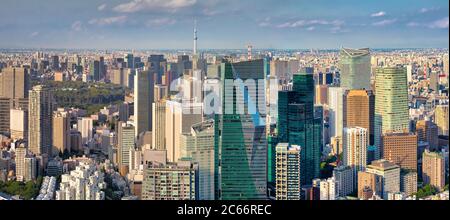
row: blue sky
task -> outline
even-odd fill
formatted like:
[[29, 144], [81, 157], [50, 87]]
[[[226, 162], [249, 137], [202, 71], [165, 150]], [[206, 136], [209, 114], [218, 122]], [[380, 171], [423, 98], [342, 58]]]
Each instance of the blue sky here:
[[265, 0], [85, 0], [73, 1], [51, 0], [2, 0], [0, 10], [0, 48], [90, 48], [163, 49], [192, 48], [192, 31], [194, 17], [198, 20], [199, 48], [244, 48], [250, 43], [256, 48], [293, 49], [355, 47], [388, 48], [427, 48], [432, 47], [449, 48], [449, 0]]

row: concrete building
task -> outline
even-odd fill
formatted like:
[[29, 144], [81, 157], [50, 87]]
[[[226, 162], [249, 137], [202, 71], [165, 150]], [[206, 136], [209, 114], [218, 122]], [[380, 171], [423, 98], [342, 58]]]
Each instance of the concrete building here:
[[344, 93], [343, 100], [343, 127], [361, 127], [367, 129], [368, 145], [373, 145], [374, 125], [374, 108], [375, 100], [372, 91], [368, 90], [348, 90]]
[[349, 166], [339, 166], [333, 170], [333, 178], [335, 179], [336, 183], [336, 197], [343, 197], [347, 196], [351, 194], [355, 191], [355, 186], [357, 185], [353, 182], [355, 182], [354, 175], [352, 168]]
[[329, 118], [329, 126], [330, 134], [329, 132], [330, 137], [342, 137], [344, 128], [343, 125], [343, 97], [345, 90], [345, 88], [339, 87], [329, 87], [328, 92], [328, 96]]
[[292, 145], [292, 146], [287, 143], [279, 143], [276, 147], [276, 180], [275, 178], [276, 186], [276, 200], [300, 200], [301, 198], [300, 168], [301, 152], [300, 147], [296, 145]]
[[410, 196], [417, 192], [417, 185], [418, 177], [417, 172], [411, 171], [401, 171], [401, 180], [400, 191], [404, 193], [408, 196]]
[[54, 113], [53, 118], [53, 143], [52, 154], [55, 156], [65, 152], [65, 151], [70, 152], [70, 120], [69, 113], [67, 112], [63, 112], [59, 111]]
[[377, 160], [372, 162], [372, 164], [367, 166], [366, 172], [369, 173], [375, 174], [377, 179], [376, 182], [381, 183], [381, 187], [376, 187], [376, 195], [378, 195], [384, 199], [388, 199], [388, 193], [396, 193], [400, 192], [400, 166], [396, 165], [391, 162], [381, 159], [383, 160]]
[[321, 179], [320, 186], [320, 200], [335, 200], [337, 199], [336, 192], [336, 180], [333, 178], [328, 178], [330, 179], [322, 180]]
[[10, 115], [11, 121], [14, 121], [14, 123], [10, 123], [10, 128], [11, 138], [14, 139], [22, 139], [27, 140], [28, 132], [28, 112], [24, 110], [20, 109], [10, 109]]
[[155, 149], [161, 150], [166, 149], [165, 141], [166, 135], [165, 136], [166, 126], [166, 101], [164, 100], [156, 101], [156, 103], [153, 103], [152, 114], [153, 119], [152, 122], [153, 123], [152, 127], [154, 128], [152, 132], [152, 147]]
[[196, 200], [198, 187], [197, 184], [198, 178], [197, 174], [198, 170], [197, 166], [188, 161], [181, 161], [177, 163], [160, 164], [154, 163], [148, 165], [144, 172], [144, 178], [142, 186], [142, 200]]
[[28, 117], [29, 121], [28, 138], [28, 149], [34, 154], [38, 155], [45, 154], [49, 155], [51, 153], [53, 133], [52, 124], [54, 104], [53, 95], [49, 88], [39, 85], [32, 88], [29, 94], [29, 106]]
[[81, 134], [82, 141], [82, 145], [87, 145], [91, 140], [93, 137], [93, 120], [92, 118], [84, 117], [83, 118], [79, 118], [77, 124], [77, 128], [78, 130]]
[[439, 152], [430, 152], [429, 150], [425, 150], [423, 154], [422, 161], [422, 177], [424, 185], [430, 184], [431, 185], [435, 187], [439, 190], [443, 189], [445, 185], [445, 160], [443, 154]]
[[412, 133], [387, 133], [382, 136], [383, 152], [383, 158], [392, 162], [398, 165], [403, 169], [414, 171], [417, 171], [417, 154], [418, 144], [417, 135]]
[[133, 125], [125, 123], [126, 122], [119, 122], [118, 129], [118, 140], [117, 144], [118, 154], [118, 163], [121, 170], [124, 169], [129, 170], [130, 168], [130, 163], [133, 162], [130, 158], [130, 151], [135, 148], [135, 128]]
[[359, 172], [358, 175], [358, 198], [362, 199], [367, 200], [376, 194], [381, 186], [381, 182], [378, 181], [377, 176], [373, 173], [363, 172]]
[[367, 144], [368, 142], [367, 129], [359, 127], [352, 128], [344, 128], [344, 139], [343, 144], [344, 148], [343, 157], [343, 161], [344, 165], [352, 167], [353, 173], [353, 180], [354, 188], [356, 188], [358, 179], [357, 176], [359, 171], [364, 171], [367, 165]]
[[29, 92], [30, 80], [29, 71], [27, 68], [19, 67], [10, 67], [6, 68], [0, 70], [0, 98], [7, 98], [11, 100], [13, 104], [11, 105], [14, 107], [19, 107], [18, 103], [20, 99], [28, 98]]
[[427, 142], [429, 143], [431, 149], [437, 149], [439, 146], [439, 130], [438, 126], [434, 123], [428, 120], [418, 120], [416, 124], [416, 131], [418, 139], [418, 141]]
[[342, 48], [339, 57], [339, 68], [341, 71], [340, 75], [341, 77], [341, 87], [352, 89], [370, 89], [371, 69], [370, 61], [371, 57], [369, 48], [357, 49]]
[[136, 126], [135, 133], [136, 138], [140, 133], [147, 131], [152, 131], [152, 104], [154, 101], [154, 78], [152, 72], [148, 71], [138, 71], [137, 76], [135, 79], [134, 94], [134, 114], [135, 128]]

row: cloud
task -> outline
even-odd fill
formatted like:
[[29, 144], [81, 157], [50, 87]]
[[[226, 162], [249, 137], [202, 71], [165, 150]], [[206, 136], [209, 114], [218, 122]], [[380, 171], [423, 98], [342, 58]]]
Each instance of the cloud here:
[[116, 24], [122, 24], [126, 22], [127, 18], [127, 16], [115, 16], [117, 17], [113, 17], [99, 18], [91, 19], [88, 23], [92, 25], [97, 25], [102, 26]]
[[220, 12], [216, 10], [212, 10], [208, 8], [204, 8], [206, 9], [203, 9], [202, 13], [207, 16], [213, 16], [218, 14]]
[[97, 9], [99, 11], [103, 11], [107, 6], [107, 4], [102, 4], [98, 6]]
[[263, 21], [265, 22], [261, 22], [257, 25], [260, 27], [267, 27], [272, 25], [268, 22]]
[[171, 11], [173, 12], [178, 10], [179, 9], [188, 7], [192, 6], [197, 3], [197, 0], [132, 0], [130, 2], [118, 5], [112, 9], [115, 10], [113, 11], [124, 13], [131, 13], [141, 11], [161, 11], [159, 10]]
[[373, 26], [386, 26], [394, 23], [398, 20], [396, 19], [386, 19], [384, 20], [372, 23]]
[[82, 22], [80, 21], [76, 21], [71, 25], [71, 29], [74, 31], [81, 31], [82, 29]]
[[313, 26], [309, 27], [305, 30], [311, 31], [315, 30], [315, 27]]
[[448, 29], [449, 27], [449, 17], [445, 17], [447, 18], [443, 18], [435, 21], [429, 24], [428, 27], [434, 29]]
[[423, 27], [433, 29], [448, 29], [449, 27], [449, 17], [446, 17], [435, 21], [426, 23], [412, 22], [407, 23], [407, 26], [410, 27]]
[[39, 32], [34, 32], [30, 34], [30, 37], [33, 38], [39, 35]]
[[146, 22], [146, 26], [149, 27], [163, 26], [168, 25], [172, 25], [176, 23], [176, 20], [168, 18], [159, 18], [157, 19], [149, 20]]
[[309, 26], [314, 25], [325, 25], [340, 26], [344, 24], [344, 21], [338, 20], [329, 21], [327, 20], [299, 20], [297, 21], [291, 22], [287, 22], [277, 25], [278, 28], [292, 28]]
[[419, 13], [426, 13], [436, 11], [440, 9], [440, 7], [433, 7], [429, 8], [421, 8], [419, 11]]
[[371, 17], [382, 17], [386, 15], [386, 12], [382, 11], [379, 12], [371, 14]]

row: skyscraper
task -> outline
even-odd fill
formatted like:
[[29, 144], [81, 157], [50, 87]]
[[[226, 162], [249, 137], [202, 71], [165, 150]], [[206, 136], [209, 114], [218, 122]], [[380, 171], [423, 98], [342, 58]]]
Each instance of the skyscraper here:
[[286, 143], [279, 143], [276, 147], [276, 186], [276, 200], [301, 200], [300, 168], [301, 154], [300, 155], [301, 149], [299, 146], [295, 145], [292, 146]]
[[333, 177], [325, 180], [321, 180], [320, 183], [320, 200], [336, 200], [336, 181]]
[[181, 136], [181, 147], [182, 155], [186, 158], [191, 158], [194, 163], [198, 164], [198, 180], [197, 184], [198, 188], [197, 195], [199, 200], [214, 200], [215, 196], [214, 186], [215, 187], [214, 181], [215, 175], [214, 144], [214, 122], [212, 119], [192, 125], [190, 133], [186, 133]]
[[61, 153], [64, 153], [65, 151], [70, 152], [70, 138], [69, 134], [70, 128], [70, 118], [68, 114], [68, 112], [63, 111], [59, 111], [54, 113], [53, 120], [53, 145], [52, 154], [56, 156], [57, 155]]
[[376, 76], [375, 89], [376, 93], [375, 97], [374, 140], [375, 146], [377, 147], [376, 158], [382, 158], [383, 147], [381, 141], [382, 136], [384, 133], [397, 132], [409, 132], [409, 118], [408, 95], [408, 88], [406, 72], [406, 68], [398, 67], [388, 67], [384, 68], [376, 68]]
[[343, 123], [344, 110], [343, 108], [344, 104], [343, 103], [343, 99], [344, 93], [346, 89], [345, 88], [337, 87], [329, 87], [328, 90], [328, 96], [329, 118], [329, 136], [332, 137], [342, 137], [343, 133], [343, 128], [344, 130]]
[[319, 108], [314, 109], [314, 83], [313, 74], [303, 73], [293, 75], [294, 82], [292, 91], [279, 91], [278, 114], [278, 133], [279, 143], [288, 143], [292, 145], [297, 145], [302, 147], [301, 156], [301, 185], [311, 185], [313, 179], [319, 177], [320, 153], [322, 142], [322, 110]]
[[404, 169], [413, 171], [417, 171], [417, 135], [408, 133], [387, 133], [382, 136], [383, 152], [383, 158], [390, 161]]
[[424, 185], [430, 184], [431, 185], [435, 187], [439, 190], [443, 189], [445, 185], [445, 161], [444, 157], [442, 153], [436, 152], [431, 152], [427, 150], [423, 153], [422, 162], [422, 177]]
[[349, 195], [353, 193], [355, 190], [356, 183], [354, 183], [358, 180], [354, 178], [354, 174], [351, 166], [341, 166], [337, 167], [333, 170], [333, 178], [335, 179], [336, 183], [336, 197], [344, 197]]
[[19, 67], [8, 67], [10, 68], [5, 68], [0, 71], [0, 98], [8, 98], [12, 100], [12, 106], [18, 108], [19, 106], [19, 99], [29, 98], [28, 97], [30, 82], [29, 70], [27, 68]]
[[88, 144], [91, 140], [93, 136], [93, 120], [92, 118], [84, 117], [83, 118], [79, 118], [77, 122], [77, 128], [80, 133], [81, 133], [82, 141], [82, 145], [84, 145]]
[[139, 71], [135, 79], [134, 96], [134, 117], [136, 129], [135, 133], [136, 138], [140, 133], [148, 131], [152, 131], [152, 105], [154, 98], [154, 86], [153, 75], [151, 71], [147, 70], [145, 71]]
[[367, 129], [368, 145], [373, 145], [374, 125], [374, 118], [375, 98], [372, 92], [367, 90], [347, 90], [344, 95], [343, 100], [343, 127], [361, 127]]
[[[265, 199], [267, 190], [267, 178], [266, 174], [267, 158], [267, 148], [265, 126], [265, 109], [257, 109], [257, 107], [266, 106], [265, 99], [265, 88], [264, 83], [258, 83], [259, 79], [265, 82], [266, 75], [264, 65], [264, 60], [252, 60], [252, 61], [233, 63], [222, 63], [221, 69], [222, 87], [222, 111], [215, 115], [215, 156], [216, 164], [215, 168], [216, 174], [216, 198], [224, 200], [246, 200]], [[246, 89], [242, 82], [235, 85], [232, 83], [240, 79], [243, 81], [247, 80], [256, 80], [255, 85], [250, 86]], [[239, 111], [239, 109], [249, 110], [254, 108], [255, 112], [247, 111]]]
[[166, 149], [165, 141], [166, 135], [165, 137], [166, 123], [166, 99], [165, 101], [164, 99], [152, 104], [153, 105], [152, 109], [153, 113], [152, 114], [153, 119], [152, 122], [153, 123], [152, 127], [154, 128], [152, 132], [152, 146], [153, 148], [158, 150], [162, 150]]
[[29, 121], [28, 138], [28, 149], [34, 154], [38, 155], [45, 154], [49, 155], [51, 151], [52, 145], [53, 132], [52, 125], [54, 103], [53, 100], [53, 95], [49, 88], [39, 85], [34, 87], [29, 93], [29, 106], [28, 117]]
[[28, 132], [28, 112], [24, 110], [20, 109], [10, 109], [10, 117], [11, 121], [14, 121], [14, 123], [10, 123], [10, 128], [11, 138], [14, 139], [22, 139], [27, 140]]
[[0, 134], [4, 134], [6, 135], [10, 133], [10, 122], [11, 118], [10, 114], [10, 110], [12, 107], [12, 100], [8, 98], [1, 98], [0, 96]]
[[359, 171], [364, 171], [367, 165], [367, 143], [368, 145], [367, 129], [359, 127], [352, 128], [344, 128], [344, 142], [343, 147], [344, 152], [343, 155], [344, 165], [352, 167], [353, 172], [354, 184], [354, 188], [356, 188], [357, 175]]
[[118, 129], [118, 140], [117, 144], [118, 152], [118, 163], [120, 167], [120, 169], [124, 169], [127, 170], [131, 168], [129, 163], [133, 161], [130, 160], [130, 152], [135, 146], [135, 127], [132, 125], [128, 124], [124, 122], [119, 122]]
[[370, 59], [370, 53], [369, 48], [359, 49], [354, 49], [342, 48], [340, 55], [339, 67], [341, 71], [340, 75], [341, 77], [341, 87], [349, 89], [370, 89], [371, 68]]

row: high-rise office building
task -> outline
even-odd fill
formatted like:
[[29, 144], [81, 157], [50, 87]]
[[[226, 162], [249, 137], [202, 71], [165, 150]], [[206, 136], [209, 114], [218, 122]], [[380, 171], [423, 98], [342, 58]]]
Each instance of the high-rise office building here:
[[369, 173], [375, 174], [377, 178], [376, 182], [381, 183], [381, 187], [376, 187], [376, 195], [377, 195], [387, 200], [389, 193], [396, 193], [400, 192], [400, 167], [386, 160], [381, 160], [373, 161], [372, 164], [367, 166], [366, 172]]
[[89, 66], [90, 75], [89, 76], [92, 81], [99, 81], [100, 79], [100, 62], [97, 60], [93, 61], [92, 61]]
[[292, 91], [279, 91], [278, 114], [278, 137], [280, 143], [288, 143], [292, 145], [297, 145], [302, 147], [301, 168], [301, 185], [311, 185], [312, 180], [319, 177], [320, 167], [320, 150], [322, 145], [323, 117], [323, 111], [320, 107], [314, 108], [314, 83], [313, 74], [303, 73], [293, 75], [293, 87]]
[[29, 93], [29, 106], [28, 117], [29, 121], [28, 136], [28, 149], [34, 154], [38, 155], [45, 154], [49, 155], [52, 147], [53, 130], [52, 128], [53, 110], [54, 106], [53, 95], [49, 88], [39, 85], [34, 87]]
[[408, 95], [408, 87], [406, 75], [406, 68], [398, 67], [387, 67], [385, 68], [377, 68], [376, 72], [375, 89], [376, 93], [375, 98], [374, 139], [375, 146], [377, 147], [376, 158], [382, 158], [383, 147], [381, 141], [383, 133], [399, 132], [397, 131], [405, 132], [409, 132], [409, 118]]
[[359, 172], [358, 173], [358, 183], [357, 181], [358, 187], [358, 198], [366, 200], [370, 198], [378, 192], [380, 187], [381, 187], [381, 183], [377, 177], [374, 173], [370, 173], [363, 171]]
[[70, 128], [70, 118], [68, 112], [63, 111], [59, 111], [54, 113], [53, 118], [53, 145], [52, 154], [56, 156], [65, 152], [70, 152], [70, 138], [69, 134]]
[[157, 84], [161, 84], [162, 82], [162, 77], [165, 72], [165, 65], [167, 62], [167, 61], [164, 57], [164, 55], [150, 55], [148, 59], [149, 67], [149, 69], [153, 76], [154, 74], [156, 79], [155, 83]]
[[439, 130], [438, 126], [434, 123], [428, 120], [418, 120], [415, 127], [416, 128], [416, 132], [418, 137], [418, 141], [427, 142], [428, 142], [431, 149], [437, 149], [439, 144], [439, 133], [438, 135]]
[[8, 98], [1, 98], [0, 96], [0, 134], [2, 134], [6, 135], [10, 133], [10, 119], [11, 121], [10, 111], [12, 107], [12, 100]]
[[435, 107], [435, 111], [434, 122], [438, 127], [438, 131], [439, 135], [444, 135], [448, 136], [449, 134], [449, 105], [439, 105]]
[[[166, 101], [166, 109], [164, 125], [165, 129], [165, 138], [164, 142], [165, 148], [163, 148], [167, 150], [168, 162], [176, 162], [183, 157], [181, 150], [181, 135], [185, 133], [190, 133], [192, 125], [196, 124], [202, 121], [202, 103], [180, 103], [176, 101]], [[157, 132], [157, 136], [162, 134]], [[159, 139], [156, 137], [157, 138], [155, 141]]]
[[135, 79], [134, 96], [134, 117], [136, 129], [136, 137], [143, 132], [152, 131], [152, 105], [154, 98], [154, 81], [152, 72], [147, 70], [145, 71], [139, 71]]
[[347, 90], [343, 97], [343, 127], [361, 127], [367, 129], [369, 145], [373, 145], [374, 125], [374, 118], [375, 98], [372, 91], [364, 90]]
[[351, 166], [339, 166], [333, 170], [333, 178], [335, 179], [336, 183], [336, 197], [343, 197], [347, 196], [351, 194], [355, 191], [355, 181], [358, 179], [354, 179], [354, 174]]
[[126, 170], [131, 169], [130, 163], [134, 161], [130, 161], [130, 151], [135, 148], [135, 127], [132, 125], [128, 124], [124, 122], [119, 122], [117, 135], [118, 139], [117, 144], [118, 152], [118, 163], [121, 169], [125, 169]]
[[19, 99], [28, 98], [30, 82], [29, 69], [21, 67], [8, 67], [10, 68], [5, 68], [0, 71], [0, 98], [8, 98], [13, 100], [13, 106], [18, 107], [17, 103]]
[[342, 137], [344, 128], [343, 125], [344, 116], [343, 101], [343, 97], [346, 89], [341, 87], [329, 87], [328, 90], [328, 101], [329, 115], [328, 113], [329, 121], [329, 136], [332, 137]]
[[344, 145], [343, 159], [344, 165], [352, 167], [353, 172], [354, 184], [354, 188], [356, 188], [357, 176], [360, 171], [364, 171], [367, 165], [367, 151], [368, 147], [367, 146], [368, 142], [367, 129], [359, 127], [352, 128], [345, 128], [344, 130], [343, 147]]
[[336, 181], [333, 177], [325, 180], [321, 180], [320, 183], [320, 200], [336, 200]]
[[92, 118], [84, 117], [83, 118], [79, 118], [77, 122], [77, 128], [78, 130], [81, 134], [82, 140], [82, 144], [85, 145], [89, 143], [93, 137], [93, 120]]
[[417, 185], [418, 177], [417, 172], [411, 171], [406, 171], [402, 170], [401, 173], [401, 182], [400, 191], [408, 196], [410, 196], [417, 192]]
[[431, 185], [435, 187], [439, 190], [443, 189], [445, 185], [445, 160], [443, 154], [439, 152], [431, 152], [427, 150], [425, 150], [423, 154], [422, 161], [422, 177], [424, 185], [430, 184]]
[[134, 57], [133, 54], [126, 54], [124, 60], [125, 60], [127, 64], [127, 68], [134, 69], [135, 67]]
[[276, 147], [276, 186], [276, 200], [300, 200], [301, 198], [300, 168], [301, 164], [301, 149], [299, 146], [295, 145], [292, 146], [286, 143], [279, 143]]
[[387, 133], [382, 136], [383, 152], [383, 158], [390, 161], [404, 169], [413, 171], [417, 171], [417, 149], [418, 151], [417, 142], [417, 135], [409, 133]]
[[354, 49], [342, 48], [340, 54], [339, 59], [340, 57], [339, 65], [340, 71], [341, 69], [340, 75], [341, 87], [349, 89], [370, 89], [371, 70], [370, 57], [370, 53], [369, 48], [359, 49]]
[[[244, 84], [238, 82], [236, 86], [232, 82], [239, 79], [245, 82], [247, 80], [253, 80], [265, 82], [266, 72], [264, 60], [252, 60], [252, 61], [233, 63], [222, 63], [221, 69], [222, 93], [222, 114], [215, 114], [215, 155], [216, 161], [222, 161], [216, 164], [215, 169], [217, 174], [215, 180], [216, 198], [224, 200], [247, 200], [266, 199], [267, 185], [267, 149], [265, 123], [265, 109], [258, 109], [258, 107], [266, 107], [265, 94], [265, 88], [264, 83], [255, 83], [246, 90]], [[256, 111], [241, 111], [239, 110], [250, 110], [252, 109]]]
[[28, 155], [27, 150], [24, 145], [20, 145], [22, 146], [17, 147], [15, 151], [15, 155], [16, 177], [18, 181], [24, 181], [25, 173], [25, 166], [24, 168], [25, 162], [25, 157]]
[[142, 187], [142, 200], [197, 200], [198, 180], [198, 175], [197, 177], [198, 168], [196, 165], [188, 161], [181, 161], [174, 164], [162, 164], [154, 163], [148, 165], [144, 172], [144, 177]]
[[215, 196], [214, 185], [215, 172], [214, 143], [214, 120], [208, 120], [193, 125], [190, 133], [186, 133], [181, 136], [181, 146], [182, 156], [185, 158], [191, 158], [192, 162], [198, 164], [198, 180], [197, 185], [198, 187], [197, 196], [199, 200], [214, 200]]
[[10, 128], [11, 138], [14, 139], [22, 139], [27, 140], [28, 132], [28, 112], [24, 110], [20, 109], [10, 109], [10, 120], [15, 122], [14, 123], [10, 123]]
[[166, 135], [165, 137], [166, 123], [166, 100], [160, 100], [155, 103], [151, 104], [153, 105], [152, 112], [153, 110], [152, 116], [153, 118], [152, 123], [153, 123], [152, 127], [154, 128], [152, 132], [152, 146], [153, 148], [158, 150], [162, 150], [166, 149], [165, 141]]

